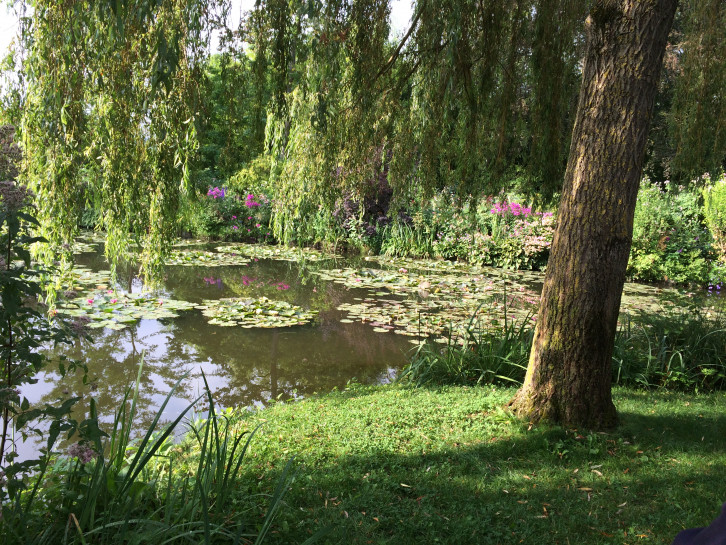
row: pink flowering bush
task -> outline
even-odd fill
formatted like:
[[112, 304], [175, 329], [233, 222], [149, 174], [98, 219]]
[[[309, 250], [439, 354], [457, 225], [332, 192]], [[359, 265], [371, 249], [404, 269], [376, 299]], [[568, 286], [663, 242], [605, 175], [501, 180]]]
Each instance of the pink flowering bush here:
[[480, 203], [476, 210], [472, 210], [470, 204], [458, 207], [451, 201], [448, 211], [440, 207], [434, 213], [433, 218], [437, 221], [437, 233], [433, 245], [437, 256], [447, 259], [457, 259], [483, 265], [517, 269], [543, 269], [546, 265], [554, 230], [554, 216], [552, 212], [534, 212], [532, 208], [513, 201], [496, 202], [489, 198]]
[[488, 222], [496, 248], [491, 264], [501, 267], [519, 269], [545, 269], [554, 232], [554, 216], [552, 212], [533, 212], [531, 208], [515, 202], [494, 203], [489, 212], [492, 219]]
[[271, 236], [269, 227], [270, 211], [270, 200], [263, 194], [210, 185], [207, 190], [206, 195], [202, 197], [193, 209], [187, 226], [188, 230], [197, 235], [218, 239], [245, 241], [271, 241]]

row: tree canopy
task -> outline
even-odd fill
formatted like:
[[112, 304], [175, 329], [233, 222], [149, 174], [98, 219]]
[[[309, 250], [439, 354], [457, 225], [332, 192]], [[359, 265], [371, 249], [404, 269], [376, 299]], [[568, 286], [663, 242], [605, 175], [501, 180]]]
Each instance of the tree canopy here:
[[[415, 3], [410, 29], [391, 38], [388, 0], [259, 0], [236, 29], [225, 28], [226, 1], [168, 0], [13, 2], [23, 18], [21, 46], [15, 56], [14, 92], [6, 92], [6, 114], [18, 127], [25, 155], [24, 179], [37, 191], [45, 234], [55, 248], [70, 240], [84, 202], [102, 211], [100, 224], [108, 233], [108, 252], [113, 260], [123, 254], [124, 242], [132, 232], [145, 248], [144, 269], [149, 273], [159, 269], [166, 241], [173, 235], [180, 196], [194, 191], [190, 173], [212, 161], [223, 178], [260, 153], [271, 155], [271, 177], [283, 197], [274, 202], [274, 225], [279, 238], [289, 241], [309, 229], [309, 212], [322, 208], [330, 214], [343, 195], [362, 195], [380, 190], [380, 180], [393, 191], [394, 206], [443, 188], [464, 199], [512, 188], [537, 200], [552, 200], [561, 186], [567, 159], [584, 54], [584, 21], [592, 3], [571, 0], [459, 1], [421, 0]], [[682, 1], [669, 42], [646, 171], [682, 183], [698, 175], [723, 168], [726, 152], [726, 40], [723, 32], [726, 10], [723, 0]], [[210, 62], [209, 32], [222, 28], [222, 55]]]

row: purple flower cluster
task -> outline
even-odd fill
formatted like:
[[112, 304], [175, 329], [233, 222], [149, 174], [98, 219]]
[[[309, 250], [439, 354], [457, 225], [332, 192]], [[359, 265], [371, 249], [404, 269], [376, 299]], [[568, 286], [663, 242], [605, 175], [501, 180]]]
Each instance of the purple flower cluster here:
[[714, 294], [717, 295], [721, 295], [722, 293], [721, 291], [723, 286], [722, 282], [719, 282], [715, 284], [711, 283], [709, 284], [708, 289], [707, 295], [710, 296]]
[[73, 457], [78, 458], [81, 463], [85, 464], [96, 458], [98, 454], [91, 448], [87, 445], [82, 443], [75, 443], [69, 447], [68, 452], [69, 456]]
[[224, 188], [214, 187], [213, 189], [210, 185], [208, 192], [207, 191], [207, 196], [212, 198], [215, 199], [221, 199], [225, 197], [225, 195], [226, 189]]

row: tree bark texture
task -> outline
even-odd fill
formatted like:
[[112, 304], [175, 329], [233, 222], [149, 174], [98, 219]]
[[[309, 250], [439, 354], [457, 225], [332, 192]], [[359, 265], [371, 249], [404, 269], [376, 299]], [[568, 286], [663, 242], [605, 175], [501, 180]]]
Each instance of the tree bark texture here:
[[618, 421], [611, 395], [611, 361], [621, 297], [632, 238], [634, 213], [648, 130], [666, 43], [678, 0], [596, 0], [586, 23], [587, 42], [580, 95], [551, 254], [547, 268], [532, 350], [524, 384], [510, 404], [519, 415], [534, 421], [546, 420], [565, 425], [597, 429], [613, 427]]

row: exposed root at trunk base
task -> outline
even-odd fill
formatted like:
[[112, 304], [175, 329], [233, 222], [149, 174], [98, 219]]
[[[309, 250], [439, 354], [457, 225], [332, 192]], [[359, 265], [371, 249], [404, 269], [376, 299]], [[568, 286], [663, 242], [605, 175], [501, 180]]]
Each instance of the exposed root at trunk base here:
[[559, 395], [536, 395], [536, 392], [523, 388], [507, 403], [506, 407], [518, 417], [533, 423], [548, 423], [570, 428], [586, 429], [596, 431], [610, 430], [618, 426], [618, 415], [614, 405], [610, 399], [602, 399], [600, 403], [594, 404], [592, 399], [584, 400], [567, 400]]

